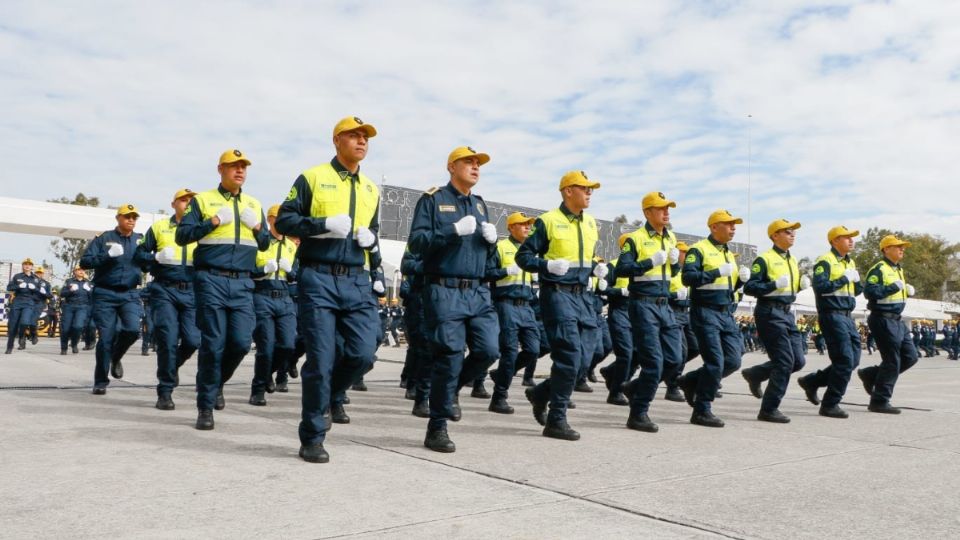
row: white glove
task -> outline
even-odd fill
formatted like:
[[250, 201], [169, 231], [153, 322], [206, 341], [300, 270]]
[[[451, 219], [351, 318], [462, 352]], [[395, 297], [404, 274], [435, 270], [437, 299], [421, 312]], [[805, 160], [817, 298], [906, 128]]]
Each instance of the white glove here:
[[547, 270], [551, 273], [555, 275], [565, 275], [569, 269], [570, 265], [569, 261], [565, 259], [556, 259], [552, 260], [547, 260]]
[[32, 283], [30, 283], [26, 285], [31, 290], [35, 290], [36, 288], [36, 286]]
[[462, 218], [454, 224], [455, 231], [460, 236], [465, 236], [473, 234], [476, 230], [477, 223], [475, 217], [471, 215]]
[[593, 275], [601, 279], [606, 278], [609, 272], [609, 269], [606, 264], [601, 263], [596, 266], [593, 271]]
[[493, 244], [497, 242], [498, 237], [496, 228], [494, 224], [487, 222], [481, 223], [481, 230], [483, 238], [489, 243]]
[[629, 292], [627, 288], [617, 288], [619, 289], [614, 289], [621, 295], [625, 297], [629, 296]]
[[669, 260], [671, 265], [673, 264], [677, 264], [679, 260], [679, 249], [678, 249], [674, 247], [670, 249], [669, 256]]
[[285, 272], [289, 273], [292, 269], [292, 265], [290, 261], [285, 259], [281, 259], [279, 262], [279, 269]]
[[654, 267], [662, 265], [667, 261], [668, 257], [667, 252], [661, 250], [654, 253], [650, 258], [651, 263]]
[[70, 286], [70, 290], [73, 291], [77, 291], [79, 288], [80, 287], [76, 284], [71, 284]]
[[84, 289], [88, 291], [91, 290], [91, 285], [90, 287], [89, 283], [85, 283], [83, 286]]
[[608, 285], [607, 281], [603, 279], [599, 279], [598, 282], [598, 289], [599, 291], [603, 291], [607, 289]]
[[240, 219], [243, 224], [249, 228], [252, 229], [261, 223], [261, 217], [251, 208], [247, 207], [242, 210], [240, 215]]
[[276, 272], [278, 269], [278, 265], [276, 260], [271, 259], [266, 262], [263, 268], [264, 273], [269, 274]]
[[165, 247], [160, 251], [155, 254], [155, 258], [157, 261], [162, 263], [167, 262], [172, 262], [175, 256], [175, 252], [174, 248], [170, 247]]
[[901, 280], [897, 280], [892, 283], [892, 285], [896, 286], [896, 287], [898, 291], [903, 289], [905, 285], [903, 281]]
[[848, 282], [852, 283], [856, 283], [860, 281], [860, 275], [857, 269], [849, 269], [843, 272], [843, 276], [847, 278]]
[[124, 251], [123, 246], [117, 243], [109, 243], [108, 255], [113, 258], [119, 257], [119, 256], [123, 255]]
[[348, 214], [340, 214], [326, 218], [325, 225], [327, 229], [334, 237], [341, 238], [345, 238], [351, 230], [351, 220]]
[[726, 277], [732, 274], [733, 267], [733, 263], [724, 263], [718, 267], [719, 275], [722, 277]]
[[376, 237], [370, 229], [366, 227], [358, 227], [356, 234], [356, 238], [359, 246], [362, 248], [367, 248], [373, 245], [376, 241]]
[[382, 281], [377, 280], [373, 284], [373, 290], [377, 293], [384, 293], [385, 289], [384, 285]]
[[739, 267], [738, 274], [740, 281], [746, 282], [750, 278], [751, 274], [750, 268], [746, 267]]
[[775, 286], [779, 289], [786, 288], [790, 283], [790, 279], [788, 275], [783, 275], [776, 279]]
[[234, 214], [232, 208], [224, 206], [217, 211], [216, 216], [219, 220], [219, 226], [227, 225], [233, 222], [234, 218]]
[[512, 276], [519, 275], [521, 271], [521, 269], [516, 265], [512, 265], [506, 268], [507, 275]]
[[915, 295], [915, 288], [911, 285], [906, 283], [907, 295], [911, 297]]
[[801, 276], [800, 280], [799, 287], [800, 290], [804, 290], [810, 287], [811, 285], [811, 281], [809, 277], [805, 275]]
[[687, 288], [681, 288], [676, 291], [677, 296], [677, 300], [686, 300], [688, 295], [688, 291]]
[[22, 288], [27, 288], [28, 284], [26, 282], [22, 282], [19, 284], [19, 288], [24, 289]]

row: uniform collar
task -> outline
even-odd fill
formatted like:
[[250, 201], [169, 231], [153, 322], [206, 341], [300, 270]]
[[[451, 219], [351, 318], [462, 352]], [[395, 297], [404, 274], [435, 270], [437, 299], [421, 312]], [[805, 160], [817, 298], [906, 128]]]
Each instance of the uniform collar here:
[[330, 163], [333, 168], [338, 174], [341, 180], [354, 179], [358, 178], [360, 173], [359, 164], [356, 174], [352, 173], [342, 165], [339, 161], [335, 155]]
[[568, 220], [572, 221], [576, 219], [582, 219], [583, 215], [583, 211], [578, 215], [575, 214], [570, 210], [566, 207], [565, 203], [561, 203], [559, 208], [564, 215], [568, 218]]
[[725, 248], [723, 249], [728, 249], [726, 244], [720, 242], [715, 239], [712, 235], [712, 234], [707, 237], [707, 238], [709, 242], [715, 246]]
[[523, 243], [518, 241], [511, 235], [512, 236], [508, 236], [508, 237], [511, 242], [515, 247], [518, 247]]
[[841, 256], [837, 250], [833, 247], [831, 247], [831, 251], [835, 256], [838, 260], [849, 261], [849, 253], [845, 256]]
[[120, 232], [118, 227], [114, 229], [114, 231], [119, 237], [124, 238], [128, 238], [132, 237], [135, 231], [131, 232], [130, 235], [124, 235]]
[[[661, 234], [654, 229], [648, 220], [646, 223], [645, 221], [644, 227], [647, 231], [650, 236], [660, 236]], [[664, 227], [664, 234], [666, 233], [667, 229], [668, 228]]]
[[772, 248], [775, 252], [788, 259], [790, 258], [790, 255], [789, 250], [783, 250], [778, 247], [775, 244]]
[[[218, 184], [217, 191], [227, 200], [231, 200], [234, 195], [223, 187], [222, 184]], [[242, 188], [240, 188], [236, 197], [239, 203], [241, 199], [242, 192]]]
[[884, 256], [882, 260], [891, 267], [895, 269], [898, 269], [902, 266], [899, 264], [895, 264], [889, 260], [889, 259]]
[[449, 193], [458, 198], [458, 200], [471, 198], [472, 194], [466, 194], [466, 195], [462, 193], [453, 186], [452, 181], [447, 183], [444, 187]]
[[176, 220], [176, 215], [174, 214], [170, 219], [170, 225], [174, 227], [175, 227], [179, 224], [178, 223]]

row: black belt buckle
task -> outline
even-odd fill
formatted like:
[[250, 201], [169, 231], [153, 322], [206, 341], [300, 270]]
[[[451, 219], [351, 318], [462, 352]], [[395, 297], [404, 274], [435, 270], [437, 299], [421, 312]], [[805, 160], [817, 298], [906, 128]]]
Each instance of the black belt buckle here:
[[282, 298], [284, 295], [285, 291], [279, 290], [271, 290], [270, 293], [270, 297], [273, 298]]
[[185, 292], [189, 290], [191, 285], [189, 282], [176, 282], [175, 286], [177, 290]]
[[523, 306], [527, 304], [527, 300], [523, 299], [513, 299], [513, 305], [516, 306]]
[[337, 263], [330, 265], [331, 274], [335, 276], [345, 276], [349, 274], [350, 267], [346, 265]]
[[461, 290], [472, 289], [473, 287], [474, 280], [468, 279], [457, 279], [457, 288]]

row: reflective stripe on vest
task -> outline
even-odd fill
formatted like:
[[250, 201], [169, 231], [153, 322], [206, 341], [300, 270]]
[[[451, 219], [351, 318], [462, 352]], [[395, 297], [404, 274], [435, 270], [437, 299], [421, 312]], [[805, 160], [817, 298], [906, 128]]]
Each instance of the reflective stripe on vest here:
[[699, 241], [692, 246], [698, 248], [702, 256], [702, 266], [704, 271], [717, 270], [722, 264], [729, 263], [733, 265], [730, 276], [718, 276], [713, 282], [697, 287], [697, 290], [725, 290], [732, 291], [734, 286], [734, 276], [737, 276], [739, 271], [735, 258], [730, 255], [729, 251], [720, 251], [708, 238]]
[[[842, 276], [847, 269], [855, 269], [855, 263], [851, 260], [840, 259], [832, 250], [818, 258], [815, 264], [819, 264], [822, 261], [826, 261], [829, 266], [829, 277], [830, 281], [836, 281]], [[849, 282], [842, 287], [831, 293], [824, 293], [820, 296], [849, 297], [855, 296], [855, 288], [854, 283]]]
[[879, 269], [881, 272], [883, 286], [888, 286], [899, 280], [904, 283], [904, 286], [896, 292], [876, 301], [879, 304], [905, 304], [907, 297], [906, 282], [902, 268], [895, 268], [882, 259], [871, 268], [871, 272], [875, 269]]
[[765, 297], [794, 296], [799, 290], [799, 285], [800, 275], [796, 258], [792, 257], [787, 258], [772, 248], [760, 255], [766, 264], [767, 270], [767, 277], [771, 282], [776, 282], [778, 278], [785, 275], [790, 278], [790, 282], [786, 287], [776, 289], [765, 295]]
[[197, 244], [193, 242], [183, 246], [176, 245], [175, 236], [177, 225], [172, 223], [170, 219], [160, 219], [162, 220], [152, 223], [151, 228], [157, 244], [156, 251], [158, 253], [169, 247], [174, 249], [174, 257], [172, 261], [157, 262], [160, 264], [171, 266], [178, 266], [182, 265], [189, 266], [193, 266], [193, 253]]
[[[620, 289], [624, 289], [628, 288], [629, 284], [629, 277], [617, 277], [613, 286], [615, 288]], [[616, 268], [619, 258], [615, 258], [611, 263], [614, 268], [614, 272], [616, 272]]]
[[[627, 240], [632, 240], [636, 253], [636, 262], [648, 259], [656, 252], [661, 250], [669, 253], [676, 245], [676, 239], [672, 232], [667, 230], [665, 235], [651, 234], [645, 226], [630, 233]], [[667, 281], [671, 280], [669, 259], [662, 264], [653, 267], [642, 274], [632, 277], [634, 282], [660, 281]]]
[[[312, 197], [309, 216], [325, 218], [345, 214], [350, 216], [353, 228], [350, 238], [354, 238], [358, 227], [369, 227], [378, 210], [379, 198], [379, 188], [363, 174], [359, 173], [356, 181], [346, 180], [348, 172], [339, 173], [329, 162], [307, 170], [302, 174], [311, 191]], [[317, 235], [316, 238], [336, 238], [332, 232]], [[369, 266], [369, 252], [365, 252], [365, 265]]]
[[215, 227], [211, 232], [196, 243], [203, 245], [240, 245], [258, 247], [254, 234], [251, 228], [242, 223], [240, 215], [244, 209], [249, 208], [259, 217], [263, 215], [260, 203], [254, 198], [243, 193], [238, 196], [231, 196], [228, 200], [217, 188], [204, 192], [198, 193], [194, 198], [200, 210], [202, 219], [207, 220], [216, 215], [221, 208], [225, 207], [232, 208], [234, 215], [232, 223]]
[[546, 234], [549, 241], [549, 247], [544, 256], [544, 260], [555, 260], [564, 259], [570, 262], [570, 268], [589, 268], [593, 265], [592, 261], [596, 245], [599, 238], [597, 225], [593, 217], [583, 212], [582, 219], [570, 219], [558, 207], [541, 215], [540, 219], [546, 229]]
[[[505, 269], [515, 266], [515, 258], [518, 248], [513, 242], [511, 238], [504, 238], [497, 242], [497, 250], [500, 261], [500, 268]], [[533, 275], [520, 268], [520, 273], [516, 275], [507, 275], [496, 282], [496, 286], [500, 287], [513, 285], [532, 286]]]
[[256, 279], [257, 280], [267, 280], [272, 279], [285, 280], [287, 276], [287, 272], [279, 268], [279, 264], [281, 260], [286, 260], [292, 268], [298, 247], [289, 238], [285, 238], [282, 242], [273, 238], [270, 245], [266, 250], [257, 252], [256, 261], [256, 265], [258, 269], [262, 269], [268, 261], [275, 260], [278, 265], [278, 270], [272, 273]]

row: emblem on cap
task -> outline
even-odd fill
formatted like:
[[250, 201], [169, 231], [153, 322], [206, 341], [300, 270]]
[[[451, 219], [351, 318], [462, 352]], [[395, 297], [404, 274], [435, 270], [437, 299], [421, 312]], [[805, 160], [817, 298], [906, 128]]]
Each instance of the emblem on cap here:
[[126, 207], [127, 210], [132, 210], [134, 209], [133, 205], [129, 204], [127, 204]]
[[472, 153], [476, 154], [477, 153], [472, 147], [468, 146], [467, 145], [466, 149]]
[[664, 199], [666, 199], [665, 195], [661, 192], [658, 192], [658, 194], [659, 198]]
[[586, 173], [584, 171], [580, 171], [581, 175], [586, 179], [588, 179], [588, 177]]
[[236, 157], [240, 157], [242, 156], [242, 152], [239, 150], [234, 148], [233, 153]]
[[359, 118], [355, 116], [354, 115], [353, 119], [357, 124], [362, 125], [365, 123]]

